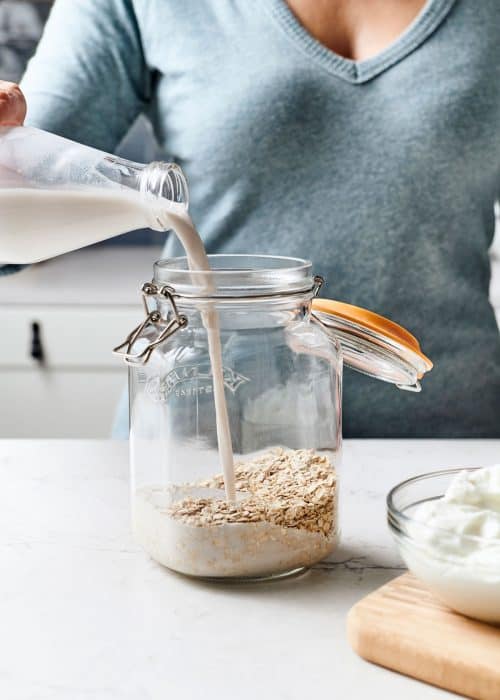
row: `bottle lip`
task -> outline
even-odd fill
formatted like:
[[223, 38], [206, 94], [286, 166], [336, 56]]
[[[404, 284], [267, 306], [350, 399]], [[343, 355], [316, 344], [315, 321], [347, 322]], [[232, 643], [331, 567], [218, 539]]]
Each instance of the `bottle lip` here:
[[187, 210], [189, 206], [189, 191], [186, 177], [178, 164], [159, 161], [154, 161], [142, 167], [140, 174], [139, 190], [144, 201], [148, 203], [148, 210], [150, 214], [150, 226], [156, 230], [167, 230], [169, 227], [168, 212], [180, 206]]
[[211, 271], [189, 271], [187, 257], [168, 258], [157, 261], [154, 266], [154, 280], [156, 284], [172, 286], [180, 296], [206, 297], [249, 298], [279, 295], [284, 296], [310, 292], [313, 288], [312, 263], [306, 259], [269, 255], [227, 254], [208, 255]]

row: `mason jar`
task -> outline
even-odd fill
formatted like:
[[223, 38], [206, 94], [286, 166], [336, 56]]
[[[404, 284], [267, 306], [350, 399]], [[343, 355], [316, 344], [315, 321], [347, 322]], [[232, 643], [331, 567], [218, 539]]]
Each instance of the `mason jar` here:
[[[431, 366], [412, 334], [380, 316], [352, 306], [317, 297], [322, 279], [314, 276], [310, 261], [273, 256], [209, 255], [211, 273], [190, 271], [185, 258], [161, 260], [154, 265], [154, 279], [142, 286], [146, 318], [115, 351], [123, 355], [129, 366], [131, 486], [133, 530], [136, 540], [152, 558], [171, 569], [191, 576], [220, 579], [267, 578], [297, 573], [331, 554], [339, 539], [339, 479], [342, 445], [342, 370], [344, 361], [359, 370], [411, 390], [419, 390], [419, 379]], [[214, 388], [206, 326], [206, 313], [217, 313], [222, 355], [222, 372], [234, 462], [235, 496], [229, 499], [219, 453]]]

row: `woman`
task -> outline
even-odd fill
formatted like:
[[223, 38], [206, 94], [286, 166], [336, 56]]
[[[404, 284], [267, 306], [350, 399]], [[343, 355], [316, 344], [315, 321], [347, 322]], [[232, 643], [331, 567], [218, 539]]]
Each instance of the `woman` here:
[[[488, 296], [490, 270], [488, 252], [494, 230], [494, 202], [498, 194], [500, 161], [500, 5], [497, 0], [297, 0], [185, 0], [182, 4], [169, 0], [57, 0], [39, 48], [22, 83], [29, 107], [28, 123], [112, 151], [140, 111], [148, 113], [164, 151], [179, 162], [189, 177], [193, 216], [210, 251], [276, 253], [308, 257], [329, 282], [327, 295], [376, 310], [413, 330], [436, 365], [419, 396], [397, 391], [391, 386], [345, 372], [344, 431], [347, 436], [500, 437], [500, 337]], [[0, 94], [0, 119], [5, 123], [22, 123], [25, 109], [18, 88], [3, 85]], [[167, 243], [167, 255], [180, 253], [172, 236]]]

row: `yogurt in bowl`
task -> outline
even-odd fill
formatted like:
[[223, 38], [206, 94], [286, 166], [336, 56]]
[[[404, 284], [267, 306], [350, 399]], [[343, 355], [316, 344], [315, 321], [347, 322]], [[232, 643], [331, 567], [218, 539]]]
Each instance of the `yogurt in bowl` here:
[[442, 601], [455, 610], [470, 617], [492, 623], [500, 623], [500, 464], [489, 467], [444, 470], [415, 477], [396, 486], [389, 494], [387, 500], [389, 526], [396, 540], [403, 558], [410, 571], [429, 587]]

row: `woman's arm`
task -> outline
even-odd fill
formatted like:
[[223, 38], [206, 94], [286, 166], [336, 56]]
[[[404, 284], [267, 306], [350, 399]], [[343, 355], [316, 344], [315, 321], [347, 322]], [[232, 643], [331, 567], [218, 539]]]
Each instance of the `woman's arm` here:
[[[26, 102], [23, 94], [18, 85], [0, 80], [0, 126], [19, 126], [23, 124], [26, 114]], [[0, 265], [0, 276], [21, 270], [25, 266], [17, 265]]]
[[[26, 115], [26, 102], [29, 109], [25, 123], [107, 151], [113, 151], [138, 115], [148, 105], [150, 94], [150, 75], [144, 59], [139, 28], [131, 0], [56, 0], [35, 55], [30, 62], [21, 84], [22, 90], [17, 85], [0, 81], [0, 125], [22, 125]], [[0, 265], [0, 276], [23, 268], [17, 265]]]
[[[37, 51], [23, 79], [23, 88], [28, 95], [30, 124], [111, 150], [117, 144], [149, 99], [149, 75], [144, 62], [140, 38], [131, 1], [127, 0], [65, 0], [58, 0], [53, 9]], [[0, 79], [0, 126], [18, 126], [24, 123], [27, 111], [26, 100], [20, 86]]]
[[26, 124], [47, 130], [106, 151], [113, 151], [138, 115], [147, 106], [150, 96], [150, 74], [144, 59], [140, 32], [132, 0], [56, 0], [45, 27], [42, 38], [21, 82], [21, 87], [27, 99], [28, 109]]

